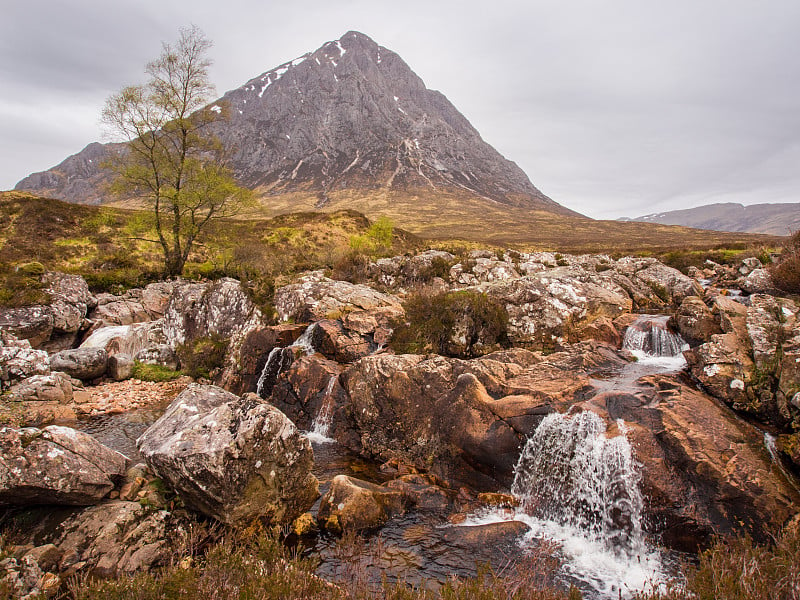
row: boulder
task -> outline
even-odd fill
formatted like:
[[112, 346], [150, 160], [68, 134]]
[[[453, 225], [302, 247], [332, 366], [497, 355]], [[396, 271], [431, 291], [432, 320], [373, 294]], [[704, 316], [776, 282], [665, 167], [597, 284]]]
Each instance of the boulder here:
[[436, 250], [428, 250], [413, 256], [401, 256], [379, 259], [368, 267], [369, 277], [380, 285], [392, 288], [397, 288], [431, 282], [433, 279], [446, 277], [449, 269], [455, 257], [448, 252]]
[[763, 268], [759, 268], [752, 271], [745, 277], [738, 279], [737, 283], [741, 290], [749, 294], [760, 293], [767, 293], [776, 290], [768, 270]]
[[[763, 433], [741, 420], [705, 394], [683, 384], [675, 377], [657, 376], [648, 379], [654, 395], [643, 395], [639, 415], [610, 414], [612, 418], [629, 418], [647, 426], [652, 436], [646, 443], [644, 437], [636, 435], [634, 445], [639, 459], [645, 464], [643, 488], [670, 490], [677, 479], [683, 489], [660, 507], [652, 506], [653, 510], [679, 511], [670, 522], [678, 529], [673, 535], [681, 535], [680, 530], [692, 522], [694, 528], [721, 534], [744, 531], [759, 539], [764, 539], [783, 524], [795, 511], [800, 496], [773, 462], [765, 446]], [[650, 504], [654, 504], [657, 494], [650, 494]]]
[[341, 363], [350, 363], [371, 353], [378, 347], [359, 333], [346, 331], [343, 325], [340, 321], [324, 319], [317, 322], [313, 330], [311, 343], [316, 350], [331, 359]]
[[758, 412], [759, 408], [752, 406], [745, 388], [751, 377], [753, 364], [746, 347], [739, 336], [734, 332], [713, 335], [710, 341], [695, 348], [684, 352], [685, 357], [692, 373], [709, 393], [729, 404], [737, 410]]
[[567, 268], [553, 270], [508, 281], [484, 285], [477, 289], [504, 304], [509, 315], [508, 336], [512, 343], [542, 348], [552, 348], [558, 340], [568, 337], [581, 326], [601, 317], [615, 318], [631, 309], [631, 300], [622, 290], [616, 290], [588, 281], [582, 281], [576, 271]]
[[179, 360], [175, 351], [170, 345], [164, 344], [161, 344], [145, 348], [136, 353], [134, 360], [147, 364], [161, 365], [172, 370], [177, 370], [179, 366]]
[[116, 381], [121, 381], [129, 378], [133, 375], [134, 361], [130, 355], [120, 353], [109, 356], [107, 366], [107, 373], [110, 378]]
[[102, 326], [113, 326], [128, 325], [160, 319], [165, 313], [174, 287], [176, 282], [159, 282], [148, 285], [143, 289], [131, 289], [121, 296], [114, 296], [110, 294], [99, 295], [97, 299], [97, 306], [89, 315], [91, 319]]
[[638, 258], [626, 258], [619, 261], [614, 265], [614, 271], [627, 277], [637, 291], [631, 290], [631, 294], [638, 308], [644, 308], [648, 306], [670, 305], [679, 306], [683, 299], [689, 296], [698, 296], [703, 294], [702, 287], [693, 279], [683, 274], [676, 269], [667, 266], [654, 259]]
[[242, 524], [261, 517], [278, 524], [288, 523], [310, 508], [318, 495], [317, 479], [311, 474], [313, 453], [309, 442], [279, 410], [252, 393], [240, 398], [215, 386], [192, 384], [171, 403], [164, 415], [145, 432], [137, 442], [140, 452], [151, 469], [169, 486], [179, 493], [187, 506], [229, 524]]
[[352, 449], [383, 460], [395, 458], [416, 468], [478, 487], [496, 489], [498, 483], [510, 484], [522, 437], [531, 433], [543, 416], [562, 404], [572, 403], [592, 390], [586, 376], [576, 376], [574, 368], [585, 365], [577, 356], [557, 355], [563, 364], [545, 364], [530, 352], [515, 350], [496, 353], [470, 361], [431, 356], [378, 354], [361, 359], [346, 369], [338, 379], [345, 391], [346, 412], [354, 435], [359, 441]]
[[200, 283], [180, 282], [175, 284], [171, 297], [163, 318], [163, 331], [168, 344], [174, 347], [179, 344], [202, 337], [219, 336], [233, 341], [232, 347], [238, 346], [246, 333], [265, 324], [265, 318], [260, 311], [251, 301], [237, 280], [226, 278], [210, 283]]
[[270, 402], [290, 418], [297, 426], [310, 431], [315, 418], [327, 403], [331, 425], [326, 436], [339, 438], [342, 434], [340, 430], [346, 418], [343, 409], [345, 402], [344, 392], [338, 380], [342, 367], [335, 362], [325, 358], [320, 354], [299, 356], [282, 372], [273, 386]]
[[711, 310], [702, 299], [696, 296], [688, 296], [683, 300], [674, 317], [674, 323], [681, 336], [690, 344], [695, 345], [709, 341], [713, 335], [723, 333], [718, 321], [714, 316]]
[[54, 327], [54, 318], [52, 309], [48, 306], [28, 306], [30, 307], [0, 309], [0, 330], [20, 340], [27, 340], [33, 348], [38, 348], [49, 339]]
[[47, 308], [52, 316], [53, 329], [47, 339], [41, 342], [40, 347], [52, 352], [74, 347], [80, 332], [88, 327], [89, 323], [86, 318], [90, 306], [94, 306], [96, 300], [89, 291], [86, 281], [80, 276], [54, 272], [48, 272], [43, 275], [44, 291], [50, 296], [50, 304]]
[[102, 445], [88, 434], [65, 427], [49, 426], [41, 430], [33, 428], [15, 429], [7, 427], [0, 429], [0, 505], [56, 504], [81, 505], [97, 503], [113, 489], [116, 482], [124, 475], [128, 462], [126, 457]]
[[274, 304], [281, 321], [286, 321], [292, 319], [298, 322], [309, 322], [329, 318], [338, 318], [346, 312], [353, 310], [368, 310], [377, 308], [390, 307], [401, 310], [399, 298], [381, 293], [365, 285], [332, 280], [324, 276], [320, 270], [301, 277], [298, 282], [277, 289], [275, 293]]
[[20, 340], [11, 334], [0, 330], [0, 388], [4, 388], [14, 382], [36, 375], [47, 375], [50, 371], [50, 365], [49, 356], [45, 350], [34, 350], [28, 340]]
[[738, 270], [739, 274], [746, 276], [755, 270], [763, 268], [763, 265], [759, 259], [754, 257], [748, 257], [743, 259], [742, 263]]
[[25, 402], [53, 402], [61, 404], [67, 404], [73, 401], [73, 384], [71, 378], [64, 373], [55, 372], [45, 375], [35, 375], [19, 382], [10, 388], [8, 395], [10, 400]]
[[71, 350], [64, 350], [55, 354], [50, 357], [50, 367], [52, 371], [59, 371], [65, 373], [71, 377], [82, 380], [91, 380], [100, 377], [107, 372], [108, 353], [103, 348], [79, 348]]
[[97, 577], [110, 578], [133, 574], [168, 564], [175, 556], [175, 551], [181, 531], [186, 529], [189, 524], [174, 515], [162, 510], [154, 510], [143, 503], [115, 500], [90, 507], [64, 521], [49, 538], [55, 549], [57, 570], [67, 575], [81, 571]]
[[128, 325], [119, 325], [100, 327], [92, 330], [90, 335], [81, 343], [80, 348], [100, 348], [105, 349], [109, 356], [120, 353], [134, 356], [141, 350], [168, 343], [163, 331], [163, 320], [158, 320]]
[[339, 533], [345, 531], [377, 528], [389, 521], [392, 517], [403, 513], [405, 509], [404, 494], [400, 491], [381, 486], [344, 475], [338, 475], [333, 478], [329, 491], [322, 498], [318, 514], [318, 521], [328, 530]]

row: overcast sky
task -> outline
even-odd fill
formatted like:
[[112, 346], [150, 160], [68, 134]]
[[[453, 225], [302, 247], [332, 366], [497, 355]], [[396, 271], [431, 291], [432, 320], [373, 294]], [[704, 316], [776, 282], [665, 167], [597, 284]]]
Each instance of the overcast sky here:
[[105, 139], [98, 117], [106, 97], [124, 86], [145, 81], [144, 64], [159, 54], [161, 41], [176, 40], [179, 27], [196, 24], [214, 41], [212, 78], [220, 95], [271, 68], [342, 36], [347, 30], [358, 30], [400, 55], [430, 88], [442, 91], [500, 153], [519, 164], [538, 188], [564, 206], [597, 218], [632, 216], [717, 202], [800, 202], [800, 2], [796, 0], [495, 0], [491, 2], [435, 0], [306, 0], [302, 2], [258, 0], [5, 0], [0, 29], [0, 189], [9, 189], [29, 173], [48, 169], [91, 142]]

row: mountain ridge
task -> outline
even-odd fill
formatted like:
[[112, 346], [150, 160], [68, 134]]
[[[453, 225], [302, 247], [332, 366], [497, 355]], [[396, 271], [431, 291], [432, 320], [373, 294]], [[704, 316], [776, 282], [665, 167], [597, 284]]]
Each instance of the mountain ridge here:
[[781, 236], [786, 236], [800, 228], [800, 203], [765, 203], [746, 205], [732, 203], [716, 203], [685, 209], [655, 213], [633, 218], [622, 218], [617, 220], [684, 226], [717, 231], [759, 233]]
[[[500, 208], [506, 206], [578, 217], [582, 216], [557, 203], [538, 190], [518, 166], [500, 155], [441, 93], [428, 88], [400, 57], [360, 32], [350, 31], [340, 38], [256, 76], [208, 105], [211, 110], [228, 112], [230, 118], [215, 125], [214, 133], [232, 150], [231, 162], [236, 177], [242, 184], [257, 191], [267, 205], [275, 197], [296, 192], [315, 196], [314, 208], [325, 208], [333, 193], [352, 190], [380, 193], [401, 191], [436, 202], [437, 196], [460, 196], [465, 192]], [[106, 177], [98, 167], [108, 146], [93, 143], [50, 170], [32, 174], [18, 183], [16, 189], [84, 203], [106, 203], [108, 199], [103, 184]]]

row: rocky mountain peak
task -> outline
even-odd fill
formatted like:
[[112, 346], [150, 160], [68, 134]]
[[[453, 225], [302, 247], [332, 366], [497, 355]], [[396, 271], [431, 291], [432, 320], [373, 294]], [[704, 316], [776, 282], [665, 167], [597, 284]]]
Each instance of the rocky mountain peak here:
[[[482, 139], [470, 122], [439, 92], [428, 89], [423, 82], [397, 54], [381, 46], [362, 33], [349, 31], [342, 37], [265, 72], [210, 104], [212, 110], [221, 111], [226, 104], [230, 118], [216, 125], [216, 134], [232, 152], [232, 167], [240, 182], [267, 197], [296, 192], [316, 194], [318, 207], [324, 206], [332, 192], [347, 190], [400, 190], [427, 197], [456, 192], [503, 205], [575, 214], [543, 195], [516, 164], [507, 160]], [[103, 197], [97, 158], [82, 160], [87, 148], [49, 171], [26, 178], [16, 187], [78, 202], [93, 202]], [[93, 155], [99, 149], [92, 144]]]

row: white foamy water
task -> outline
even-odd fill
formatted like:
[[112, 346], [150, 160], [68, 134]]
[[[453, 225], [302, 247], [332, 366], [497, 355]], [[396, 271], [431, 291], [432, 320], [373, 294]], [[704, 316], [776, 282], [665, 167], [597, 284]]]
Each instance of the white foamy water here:
[[668, 328], [669, 317], [665, 315], [641, 315], [627, 328], [623, 342], [623, 347], [634, 352], [639, 352], [642, 356], [655, 357], [674, 357], [681, 356], [683, 351], [688, 349], [688, 345], [678, 334], [671, 332]]
[[498, 510], [473, 516], [459, 526], [476, 526], [512, 520], [524, 522], [530, 529], [519, 542], [521, 551], [535, 547], [539, 540], [550, 540], [558, 545], [557, 556], [562, 563], [561, 576], [565, 583], [575, 583], [581, 587], [585, 597], [600, 600], [616, 600], [621, 597], [630, 598], [634, 593], [666, 581], [669, 577], [662, 557], [658, 550], [645, 548], [639, 554], [621, 554], [608, 547], [603, 541], [595, 539], [577, 527], [555, 521], [531, 516], [520, 510], [511, 515]]
[[290, 366], [294, 358], [294, 349], [299, 348], [304, 354], [311, 355], [315, 353], [312, 343], [312, 338], [316, 323], [312, 323], [306, 329], [302, 335], [293, 343], [285, 348], [277, 347], [272, 349], [267, 359], [257, 382], [256, 392], [260, 397], [265, 398], [271, 393], [277, 379], [281, 372]]
[[330, 443], [335, 441], [330, 436], [330, 431], [333, 421], [333, 415], [335, 407], [335, 400], [332, 392], [337, 379], [337, 375], [332, 375], [327, 385], [320, 409], [312, 422], [311, 429], [307, 434], [310, 440], [317, 443]]
[[[525, 446], [515, 469], [515, 478], [511, 491], [520, 501], [520, 508], [512, 518], [525, 522], [531, 529], [523, 542], [523, 547], [537, 539], [551, 540], [559, 545], [565, 579], [580, 582], [597, 598], [625, 597], [653, 582], [665, 579], [661, 555], [647, 544], [642, 527], [644, 501], [639, 487], [640, 473], [622, 422], [618, 422], [620, 435], [606, 437], [606, 423], [595, 413], [585, 411], [572, 416], [553, 414], [546, 416]], [[498, 514], [478, 518], [503, 518]]]

